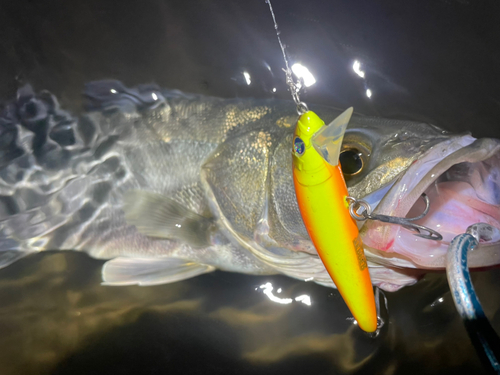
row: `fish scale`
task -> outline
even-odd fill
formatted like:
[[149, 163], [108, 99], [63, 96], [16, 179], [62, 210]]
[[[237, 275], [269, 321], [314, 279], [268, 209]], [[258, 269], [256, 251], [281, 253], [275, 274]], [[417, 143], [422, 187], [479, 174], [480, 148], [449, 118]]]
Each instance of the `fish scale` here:
[[[334, 286], [315, 252], [301, 218], [294, 194], [290, 154], [295, 103], [270, 99], [222, 99], [183, 93], [151, 86], [128, 88], [116, 81], [99, 81], [86, 85], [85, 94], [91, 103], [88, 110], [74, 116], [60, 108], [55, 97], [46, 92], [36, 94], [31, 88], [23, 88], [17, 98], [6, 104], [0, 118], [0, 133], [9, 137], [0, 137], [0, 266], [4, 267], [23, 256], [43, 250], [80, 250], [96, 258], [109, 260], [103, 270], [104, 281], [113, 285], [167, 283], [216, 269], [253, 274], [281, 273], [300, 279], [311, 279], [323, 285]], [[454, 137], [433, 126], [417, 122], [375, 119], [354, 114], [344, 137], [344, 145], [367, 150], [366, 162], [362, 171], [347, 182], [350, 194], [362, 198], [384, 187], [380, 170], [392, 184], [417, 159], [439, 144]], [[207, 234], [209, 246], [202, 249], [190, 246], [189, 238], [148, 238], [126, 220], [123, 205], [125, 195], [135, 191], [156, 194], [158, 202], [169, 198], [191, 212], [214, 221], [217, 231]], [[368, 264], [373, 282], [389, 291], [416, 282], [419, 272], [392, 266], [416, 268], [410, 259], [402, 260], [368, 248]], [[333, 108], [311, 106], [326, 122], [335, 119], [341, 112]], [[147, 283], [140, 275], [148, 275]]]

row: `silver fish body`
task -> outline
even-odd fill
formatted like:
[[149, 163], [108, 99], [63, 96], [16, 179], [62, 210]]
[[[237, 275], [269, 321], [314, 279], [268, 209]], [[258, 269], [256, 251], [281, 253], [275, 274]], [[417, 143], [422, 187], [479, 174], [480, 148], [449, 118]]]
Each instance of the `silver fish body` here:
[[[35, 95], [28, 86], [20, 91], [16, 100], [6, 105], [0, 123], [0, 266], [6, 266], [24, 255], [45, 250], [78, 250], [100, 259], [108, 259], [103, 268], [103, 283], [115, 285], [150, 285], [177, 281], [217, 269], [253, 274], [282, 274], [333, 286], [307, 234], [295, 199], [291, 169], [291, 143], [296, 117], [293, 103], [274, 100], [233, 99], [227, 100], [163, 90], [151, 85], [130, 89], [115, 80], [89, 83], [84, 90], [90, 107], [77, 118], [60, 109], [55, 97], [46, 92]], [[347, 178], [350, 195], [367, 199], [381, 213], [403, 216], [418, 208], [417, 198], [428, 190], [436, 205], [446, 206], [446, 199], [459, 200], [490, 224], [499, 228], [500, 143], [494, 139], [476, 140], [468, 135], [451, 135], [431, 125], [416, 122], [376, 119], [357, 115], [353, 117], [344, 138], [343, 149], [358, 155], [362, 168]], [[407, 249], [407, 242], [413, 240], [411, 232], [389, 224], [365, 223], [361, 230], [374, 283], [389, 291], [414, 283], [425, 268], [444, 268], [444, 261], [429, 261], [424, 253], [430, 250], [438, 255], [441, 244], [419, 243], [415, 252]], [[485, 247], [487, 255], [478, 254], [472, 266], [488, 266], [500, 263], [499, 239], [493, 239]], [[341, 112], [330, 108], [317, 108], [316, 112], [328, 123]], [[450, 197], [439, 195], [439, 185], [453, 191], [456, 185], [461, 190]], [[138, 207], [134, 214], [127, 215], [127, 203]], [[461, 199], [464, 183], [472, 188]], [[450, 236], [461, 229], [444, 229]], [[400, 250], [392, 252], [391, 241]], [[474, 192], [474, 202], [467, 206]], [[436, 210], [430, 220], [440, 215]], [[442, 225], [431, 222], [438, 230]]]

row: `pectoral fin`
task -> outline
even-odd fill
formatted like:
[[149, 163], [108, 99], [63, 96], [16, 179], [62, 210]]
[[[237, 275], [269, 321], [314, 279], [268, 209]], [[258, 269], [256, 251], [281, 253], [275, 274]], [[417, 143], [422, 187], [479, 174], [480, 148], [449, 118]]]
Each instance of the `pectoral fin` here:
[[132, 285], [149, 286], [170, 283], [186, 279], [215, 270], [212, 266], [195, 263], [188, 260], [176, 258], [137, 258], [117, 257], [105, 263], [102, 269], [102, 273], [103, 285], [119, 286]]
[[129, 224], [135, 225], [138, 231], [143, 234], [152, 237], [174, 239], [184, 242], [193, 247], [205, 247], [210, 245], [210, 234], [214, 229], [214, 225], [212, 220], [197, 214], [191, 211], [172, 199], [158, 194], [142, 191], [130, 191], [125, 196], [124, 210], [126, 219]]

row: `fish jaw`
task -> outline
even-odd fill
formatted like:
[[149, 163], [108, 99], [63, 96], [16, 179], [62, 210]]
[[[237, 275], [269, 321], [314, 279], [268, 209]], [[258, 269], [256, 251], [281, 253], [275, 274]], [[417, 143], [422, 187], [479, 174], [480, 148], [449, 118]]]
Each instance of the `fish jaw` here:
[[[466, 231], [468, 226], [481, 222], [487, 223], [500, 230], [500, 141], [493, 139], [475, 139], [469, 135], [452, 137], [452, 138], [433, 147], [407, 169], [398, 179], [377, 206], [374, 213], [402, 217], [416, 217], [425, 209], [419, 197], [426, 192], [430, 201], [430, 209], [427, 216], [415, 222], [435, 230], [443, 235], [443, 241], [434, 241], [414, 236], [414, 232], [397, 225], [370, 221], [364, 224], [361, 231], [368, 259], [376, 263], [404, 267], [430, 269], [444, 269], [447, 247], [455, 236]], [[481, 243], [469, 256], [469, 264], [472, 268], [493, 266], [500, 263], [500, 236], [495, 236], [490, 241]]]

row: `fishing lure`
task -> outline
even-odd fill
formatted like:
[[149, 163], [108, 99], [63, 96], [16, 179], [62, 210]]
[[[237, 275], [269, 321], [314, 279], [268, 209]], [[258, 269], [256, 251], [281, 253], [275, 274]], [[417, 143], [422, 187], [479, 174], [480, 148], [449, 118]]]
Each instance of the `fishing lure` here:
[[323, 263], [361, 329], [367, 332], [374, 332], [377, 328], [377, 314], [373, 289], [364, 252], [357, 225], [349, 212], [348, 192], [339, 161], [342, 139], [353, 111], [350, 107], [328, 126], [312, 111], [304, 111], [298, 119], [293, 140], [293, 177], [296, 195], [302, 218], [311, 239]]
[[311, 239], [324, 265], [361, 329], [368, 332], [375, 332], [377, 328], [377, 314], [373, 290], [362, 243], [357, 226], [349, 211], [348, 192], [339, 162], [339, 155], [344, 134], [353, 111], [351, 107], [343, 113], [328, 126], [313, 112], [308, 110], [307, 105], [300, 101], [299, 93], [303, 84], [293, 80], [292, 74], [270, 0], [266, 0], [273, 19], [277, 37], [284, 57], [286, 81], [300, 117], [296, 126], [293, 143], [293, 176], [296, 195], [302, 218]]

